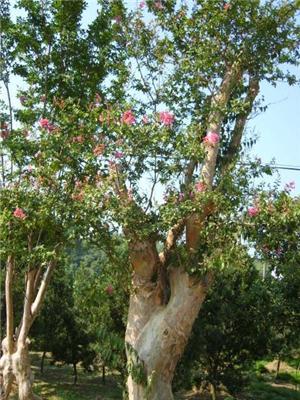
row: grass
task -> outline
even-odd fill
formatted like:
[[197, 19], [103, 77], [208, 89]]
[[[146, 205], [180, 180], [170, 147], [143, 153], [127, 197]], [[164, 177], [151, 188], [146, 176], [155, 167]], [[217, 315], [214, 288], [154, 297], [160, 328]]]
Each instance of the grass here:
[[96, 373], [86, 373], [80, 368], [78, 368], [78, 385], [73, 385], [73, 372], [71, 366], [55, 366], [50, 364], [49, 359], [46, 359], [44, 369], [44, 373], [42, 376], [39, 370], [39, 354], [35, 352], [32, 356], [33, 369], [35, 376], [35, 393], [40, 395], [43, 399], [52, 400], [118, 400], [122, 399], [122, 391], [119, 382], [118, 376], [107, 375], [106, 379], [106, 383], [104, 384], [100, 375]]
[[[102, 378], [99, 373], [86, 373], [80, 368], [78, 368], [78, 385], [73, 385], [73, 372], [71, 366], [59, 366], [51, 365], [50, 359], [46, 359], [43, 376], [39, 372], [40, 357], [40, 353], [32, 353], [32, 359], [33, 369], [35, 376], [35, 393], [39, 394], [44, 400], [122, 400], [122, 393], [119, 376], [110, 374], [106, 378], [106, 383], [102, 383]], [[296, 385], [300, 386], [300, 374], [295, 371], [287, 372], [281, 372], [275, 383], [274, 375], [265, 373], [264, 366], [265, 362], [263, 361], [256, 365], [256, 370], [253, 374], [250, 385], [243, 394], [235, 399], [227, 395], [219, 396], [217, 400], [300, 400], [300, 391], [296, 391]], [[176, 400], [210, 400], [210, 396], [206, 394], [200, 396], [192, 393], [177, 394]]]
[[249, 392], [245, 395], [247, 400], [300, 400], [300, 393], [293, 389], [289, 387], [271, 385], [269, 382], [265, 382], [257, 380], [253, 380], [249, 388]]

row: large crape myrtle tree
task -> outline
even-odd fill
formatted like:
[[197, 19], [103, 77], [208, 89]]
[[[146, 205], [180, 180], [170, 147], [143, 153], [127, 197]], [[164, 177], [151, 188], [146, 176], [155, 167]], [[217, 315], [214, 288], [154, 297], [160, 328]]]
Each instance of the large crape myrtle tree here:
[[[8, 45], [15, 49], [7, 54], [17, 60], [13, 72], [21, 75], [29, 85], [28, 97], [22, 94], [23, 109], [17, 114], [23, 128], [15, 130], [5, 126], [2, 131], [3, 146], [22, 166], [31, 165], [47, 195], [55, 195], [50, 186], [59, 187], [59, 196], [65, 196], [63, 213], [53, 208], [53, 218], [67, 218], [68, 223], [59, 224], [64, 232], [91, 239], [107, 247], [112, 254], [116, 233], [124, 235], [127, 242], [132, 272], [132, 285], [126, 334], [126, 347], [128, 363], [128, 394], [130, 400], [173, 400], [171, 385], [175, 369], [187, 343], [192, 327], [217, 270], [234, 263], [246, 266], [248, 257], [242, 235], [244, 226], [257, 212], [256, 197], [251, 181], [265, 171], [258, 163], [245, 163], [245, 145], [251, 145], [253, 138], [245, 133], [246, 123], [253, 113], [264, 110], [258, 98], [260, 83], [264, 80], [274, 84], [281, 79], [295, 84], [295, 78], [287, 70], [288, 65], [298, 64], [299, 29], [296, 24], [297, 2], [233, 0], [229, 2], [214, 0], [184, 2], [171, 1], [142, 1], [137, 10], [127, 10], [121, 1], [98, 1], [105, 18], [100, 12], [86, 33], [81, 32], [78, 23], [85, 2], [73, 1], [78, 7], [69, 6], [70, 2], [49, 2], [49, 9], [41, 10], [38, 2], [21, 2], [28, 12], [28, 19], [8, 30]], [[6, 210], [8, 228], [13, 217], [26, 224], [21, 201], [14, 202]], [[108, 74], [97, 75], [101, 66], [106, 66]], [[65, 16], [77, 12], [76, 23]], [[18, 26], [25, 34], [19, 38], [15, 36]], [[33, 395], [29, 394], [19, 398], [31, 399]], [[51, 44], [61, 38], [60, 46]], [[8, 230], [5, 239], [9, 244], [10, 238]], [[33, 133], [25, 137], [25, 129]], [[38, 28], [32, 32], [32, 23]]]
[[[132, 80], [136, 92], [134, 107], [137, 112], [152, 113], [148, 121], [144, 117], [145, 129], [139, 129], [139, 135], [131, 133], [129, 149], [127, 135], [122, 131], [124, 157], [118, 170], [120, 201], [125, 197], [126, 183], [130, 182], [137, 208], [133, 215], [134, 221], [123, 224], [128, 241], [133, 270], [132, 287], [126, 335], [126, 341], [129, 366], [128, 390], [130, 399], [173, 399], [171, 384], [175, 368], [188, 340], [192, 326], [212, 282], [215, 270], [234, 263], [243, 263], [243, 248], [240, 238], [243, 222], [247, 223], [242, 207], [249, 200], [251, 177], [238, 162], [242, 158], [246, 124], [250, 116], [262, 106], [258, 99], [261, 81], [267, 81], [273, 84], [285, 78], [292, 84], [295, 80], [286, 70], [288, 64], [297, 63], [299, 30], [295, 24], [296, 2], [229, 1], [192, 1], [184, 4], [172, 1], [147, 3], [147, 7], [156, 16], [147, 23], [141, 11], [132, 16], [129, 25], [128, 53], [136, 70]], [[153, 185], [147, 198], [135, 196], [136, 174], [140, 179], [146, 172], [152, 175]], [[158, 183], [166, 187], [164, 201], [157, 206], [151, 197]], [[257, 211], [255, 196], [247, 218], [254, 216]], [[158, 243], [164, 243], [160, 252]]]

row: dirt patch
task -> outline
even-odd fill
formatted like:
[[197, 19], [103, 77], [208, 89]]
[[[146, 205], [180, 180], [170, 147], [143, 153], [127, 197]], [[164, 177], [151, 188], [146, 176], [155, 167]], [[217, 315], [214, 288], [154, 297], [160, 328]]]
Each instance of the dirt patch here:
[[[265, 368], [269, 371], [267, 372], [272, 373], [276, 372], [278, 363], [278, 360], [274, 360], [265, 365]], [[285, 372], [289, 373], [294, 371], [294, 368], [290, 367], [286, 362], [282, 361], [281, 360], [280, 367], [279, 373], [280, 372]]]
[[269, 385], [273, 386], [271, 387], [276, 387], [280, 388], [280, 387], [289, 389], [294, 390], [295, 390], [295, 385], [287, 382], [279, 382], [281, 383], [270, 382]]
[[[208, 391], [204, 392], [195, 391], [191, 390], [193, 391], [186, 392], [179, 394], [175, 397], [178, 400], [211, 400], [211, 395]], [[218, 397], [217, 395], [218, 400], [224, 400], [224, 399], [229, 397], [229, 395], [227, 394], [222, 393], [218, 393]]]

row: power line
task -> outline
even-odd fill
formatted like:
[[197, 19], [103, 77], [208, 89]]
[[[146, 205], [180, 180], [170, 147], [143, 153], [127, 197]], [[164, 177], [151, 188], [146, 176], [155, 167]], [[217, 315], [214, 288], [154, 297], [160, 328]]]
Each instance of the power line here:
[[292, 167], [282, 166], [278, 166], [274, 165], [276, 166], [269, 166], [270, 168], [275, 169], [287, 170], [296, 171], [300, 171], [300, 167]]

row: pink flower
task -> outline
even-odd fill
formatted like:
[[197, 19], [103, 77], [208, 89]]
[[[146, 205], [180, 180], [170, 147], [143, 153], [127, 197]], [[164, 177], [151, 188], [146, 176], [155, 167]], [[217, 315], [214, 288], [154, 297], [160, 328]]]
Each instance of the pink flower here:
[[162, 124], [166, 126], [172, 126], [172, 125], [174, 122], [175, 118], [173, 114], [167, 111], [164, 111], [159, 113], [159, 119]]
[[108, 285], [105, 290], [108, 295], [112, 295], [114, 291], [114, 289], [112, 285]]
[[147, 115], [144, 115], [142, 118], [142, 122], [145, 124], [149, 123], [149, 119]]
[[231, 7], [232, 6], [228, 3], [225, 3], [223, 8], [224, 8], [225, 11], [229, 10]]
[[50, 132], [51, 132], [57, 129], [54, 125], [50, 123], [50, 121], [46, 118], [42, 119], [40, 119], [39, 123], [41, 128], [43, 129], [47, 129], [49, 133]]
[[139, 4], [139, 8], [142, 9], [144, 8], [146, 4], [144, 0], [142, 0]]
[[184, 200], [185, 196], [186, 195], [182, 192], [180, 192], [178, 196], [178, 201], [180, 202]]
[[71, 196], [74, 201], [77, 201], [82, 202], [84, 199], [84, 193], [85, 192], [81, 191], [78, 193], [73, 193]]
[[204, 137], [203, 142], [208, 144], [210, 145], [214, 145], [218, 143], [220, 139], [219, 134], [215, 132], [210, 132]]
[[93, 154], [96, 156], [102, 155], [105, 149], [105, 145], [104, 144], [100, 144], [96, 146], [93, 150]]
[[251, 206], [253, 207], [249, 207], [248, 210], [248, 215], [251, 217], [255, 217], [259, 212], [259, 208], [255, 206]]
[[49, 120], [47, 118], [44, 118], [40, 119], [39, 123], [40, 127], [44, 129], [48, 129], [48, 128], [50, 124]]
[[75, 183], [75, 187], [78, 189], [82, 188], [83, 184], [82, 181], [76, 180]]
[[114, 155], [115, 157], [115, 158], [119, 159], [123, 157], [124, 155], [124, 153], [119, 151], [116, 151]]
[[294, 181], [292, 181], [290, 182], [285, 185], [285, 190], [289, 192], [290, 191], [294, 189], [295, 189], [296, 186]]
[[122, 20], [122, 17], [119, 15], [115, 16], [114, 19], [116, 24], [120, 24]]
[[75, 143], [83, 143], [84, 141], [84, 137], [81, 135], [75, 137], [71, 140]]
[[20, 99], [20, 103], [23, 105], [26, 103], [27, 99], [27, 97], [23, 95], [22, 95], [18, 98]]
[[154, 7], [158, 10], [162, 10], [164, 7], [161, 1], [157, 1], [154, 3]]
[[13, 214], [14, 216], [15, 217], [19, 219], [24, 220], [27, 216], [23, 209], [21, 208], [16, 208]]
[[122, 123], [126, 124], [127, 125], [131, 125], [135, 123], [135, 117], [132, 111], [133, 110], [128, 110], [124, 112], [121, 119]]
[[195, 184], [195, 188], [196, 192], [201, 192], [205, 191], [206, 186], [204, 182], [198, 182]]
[[3, 139], [7, 139], [9, 137], [10, 133], [8, 129], [8, 128], [7, 124], [3, 123], [5, 124], [2, 124], [0, 133], [0, 137]]

